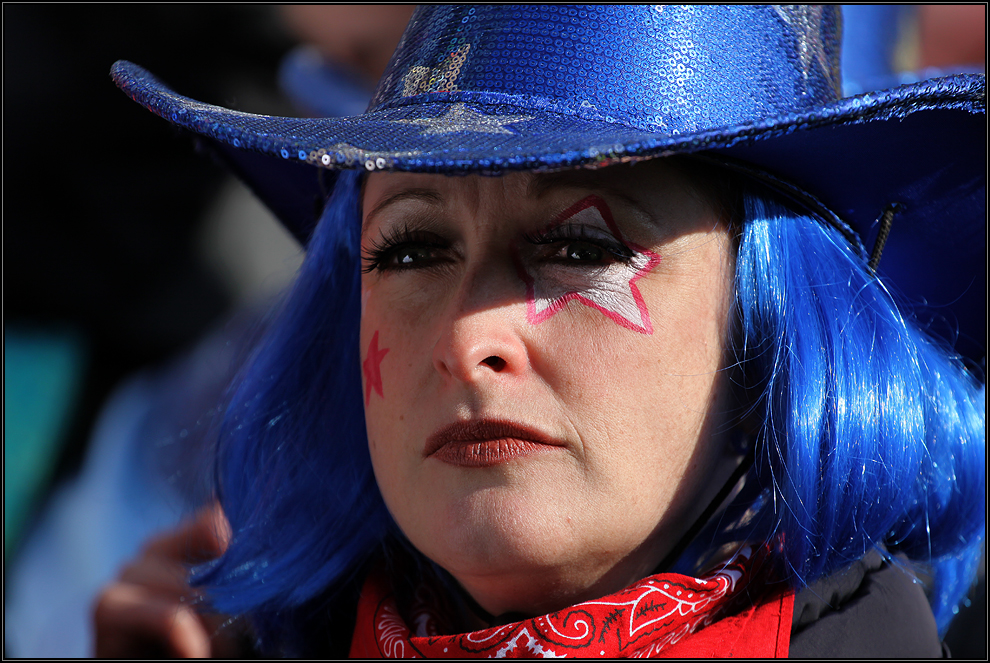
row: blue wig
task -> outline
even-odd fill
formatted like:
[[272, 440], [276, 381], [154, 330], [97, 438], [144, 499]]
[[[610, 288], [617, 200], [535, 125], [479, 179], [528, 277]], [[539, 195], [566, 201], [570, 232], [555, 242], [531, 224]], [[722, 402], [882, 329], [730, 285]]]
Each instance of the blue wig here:
[[798, 587], [837, 570], [878, 547], [924, 563], [935, 580], [928, 594], [942, 634], [975, 575], [985, 531], [985, 407], [981, 386], [947, 346], [929, 337], [902, 313], [887, 290], [838, 232], [826, 225], [793, 212], [768, 195], [744, 195], [744, 220], [737, 259], [736, 290], [742, 337], [736, 350], [748, 391], [760, 394], [760, 429], [754, 473], [764, 493], [750, 513], [751, 529], [763, 523], [767, 534], [784, 533], [783, 560]]
[[[738, 330], [735, 353], [759, 425], [748, 515], [743, 530], [725, 524], [720, 533], [752, 540], [784, 534], [783, 563], [795, 588], [811, 582], [878, 548], [930, 564], [932, 605], [942, 633], [974, 576], [985, 528], [985, 408], [980, 385], [953, 354], [904, 317], [890, 295], [835, 229], [789, 210], [769, 194], [746, 193], [744, 198], [736, 274]], [[218, 612], [248, 616], [262, 651], [301, 656], [331, 605], [353, 595], [368, 561], [376, 555], [394, 527], [376, 485], [367, 448], [359, 369], [360, 267], [360, 174], [343, 171], [309, 246], [299, 277], [266, 337], [231, 394], [218, 451], [217, 487], [234, 536], [226, 553], [197, 576]]]
[[305, 656], [307, 624], [330, 605], [348, 582], [355, 580], [362, 565], [384, 538], [390, 519], [375, 482], [368, 449], [361, 390], [359, 350], [360, 288], [359, 173], [348, 171], [340, 174], [331, 203], [327, 205], [295, 284], [282, 303], [271, 328], [236, 384], [225, 414], [218, 449], [216, 486], [219, 498], [234, 535], [224, 556], [198, 573], [194, 583], [207, 587], [212, 606], [225, 614], [250, 616], [260, 649], [288, 656]]

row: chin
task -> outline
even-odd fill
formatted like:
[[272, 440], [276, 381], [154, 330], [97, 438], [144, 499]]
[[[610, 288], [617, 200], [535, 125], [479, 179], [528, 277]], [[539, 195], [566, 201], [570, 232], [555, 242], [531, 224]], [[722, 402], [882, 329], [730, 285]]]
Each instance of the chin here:
[[547, 569], [570, 563], [579, 543], [570, 539], [574, 533], [563, 505], [532, 495], [521, 494], [518, 488], [502, 487], [480, 488], [439, 508], [436, 513], [439, 526], [422, 546], [413, 541], [421, 551], [456, 576], [458, 572], [474, 575], [488, 575], [522, 571], [526, 569]]

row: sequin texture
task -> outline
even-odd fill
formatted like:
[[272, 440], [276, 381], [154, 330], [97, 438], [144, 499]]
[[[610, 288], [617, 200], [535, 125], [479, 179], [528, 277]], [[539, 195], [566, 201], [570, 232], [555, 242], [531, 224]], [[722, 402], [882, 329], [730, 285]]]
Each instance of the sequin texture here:
[[[365, 114], [342, 118], [294, 118], [254, 115], [205, 104], [177, 94], [140, 67], [121, 60], [112, 69], [113, 80], [135, 101], [225, 153], [228, 162], [246, 154], [236, 172], [254, 176], [254, 188], [303, 242], [312, 230], [336, 169], [457, 174], [595, 168], [666, 156], [698, 153], [739, 161], [781, 183], [777, 191], [806, 191], [871, 246], [879, 214], [891, 201], [905, 205], [880, 267], [891, 273], [903, 253], [897, 283], [920, 301], [949, 305], [962, 317], [965, 301], [986, 301], [977, 288], [973, 300], [931, 289], [985, 242], [985, 233], [945, 232], [946, 224], [985, 229], [985, 76], [962, 74], [839, 99], [840, 12], [838, 6], [424, 5], [416, 10]], [[896, 246], [903, 237], [918, 236], [918, 245]], [[985, 252], [973, 260], [985, 264]]]
[[983, 79], [961, 80], [951, 93], [919, 84], [909, 91], [888, 91], [883, 98], [837, 100], [839, 19], [837, 7], [780, 6], [500, 5], [427, 5], [417, 9], [365, 115], [355, 118], [296, 119], [249, 115], [198, 103], [175, 94], [138, 67], [120, 62], [114, 77], [134, 98], [175, 123], [225, 143], [301, 161], [324, 168], [377, 166], [380, 157], [388, 169], [442, 172], [469, 170], [494, 173], [509, 169], [554, 169], [584, 165], [598, 167], [644, 158], [718, 148], [792, 133], [809, 127], [907, 115], [926, 103], [973, 109], [982, 103]]

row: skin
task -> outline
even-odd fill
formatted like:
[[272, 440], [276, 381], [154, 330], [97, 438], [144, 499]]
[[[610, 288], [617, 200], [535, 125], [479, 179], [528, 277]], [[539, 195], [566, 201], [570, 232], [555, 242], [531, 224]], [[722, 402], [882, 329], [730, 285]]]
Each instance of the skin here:
[[[736, 463], [726, 438], [731, 409], [725, 355], [733, 290], [734, 250], [731, 229], [689, 179], [662, 159], [637, 165], [551, 175], [512, 174], [501, 177], [374, 174], [365, 182], [362, 249], [366, 255], [394, 240], [383, 256], [386, 267], [365, 273], [361, 344], [365, 354], [376, 332], [379, 346], [390, 351], [379, 363], [384, 397], [372, 392], [366, 410], [370, 450], [378, 484], [395, 521], [419, 550], [450, 572], [482, 608], [495, 615], [512, 611], [534, 616], [614, 592], [651, 573], [720, 488]], [[593, 282], [603, 265], [575, 258], [569, 240], [533, 251], [522, 238], [547, 227], [560, 213], [591, 194], [603, 198], [624, 238], [663, 257], [661, 262], [636, 281], [652, 321], [652, 334], [624, 328], [595, 308], [573, 301], [537, 325], [526, 318], [526, 289], [514, 261], [521, 260], [533, 271]], [[542, 431], [557, 445], [490, 466], [465, 468], [424, 454], [428, 438], [447, 424], [486, 418], [508, 419]]]
[[[651, 573], [725, 482], [736, 462], [725, 438], [731, 407], [724, 360], [734, 269], [734, 247], [728, 226], [686, 177], [662, 161], [545, 178], [521, 173], [500, 178], [374, 175], [365, 183], [363, 249], [368, 251], [392, 225], [425, 225], [450, 241], [450, 260], [439, 269], [368, 273], [363, 277], [362, 360], [366, 361], [376, 331], [379, 337], [374, 360], [383, 391], [371, 387], [366, 408], [370, 447], [378, 481], [393, 516], [416, 547], [449, 571], [487, 612], [541, 614], [616, 591]], [[225, 616], [200, 614], [187, 575], [188, 565], [221, 555], [231, 535], [219, 505], [211, 504], [178, 528], [156, 537], [101, 595], [93, 611], [97, 657], [164, 655], [175, 657], [238, 656], [248, 653], [236, 624], [224, 628]], [[652, 321], [649, 333], [627, 328], [576, 299], [536, 324], [526, 316], [526, 288], [517, 268], [557, 281], [596, 285], [596, 268], [560, 265], [568, 246], [527, 246], [520, 236], [547, 228], [565, 210], [591, 194], [603, 198], [624, 240], [662, 256], [660, 262], [636, 281]], [[423, 455], [426, 438], [445, 424], [483, 417], [505, 418], [534, 427], [555, 439], [561, 446], [489, 467], [460, 468]], [[381, 208], [387, 198], [417, 190], [427, 196], [405, 196]]]
[[221, 615], [200, 613], [195, 609], [200, 594], [189, 586], [188, 573], [189, 565], [215, 558], [224, 552], [230, 538], [230, 529], [218, 503], [210, 503], [177, 528], [150, 539], [135, 559], [122, 570], [119, 576], [102, 591], [94, 607], [95, 656], [99, 658], [162, 657], [194, 658], [211, 657], [239, 657], [246, 652], [238, 629], [224, 626], [227, 618]]

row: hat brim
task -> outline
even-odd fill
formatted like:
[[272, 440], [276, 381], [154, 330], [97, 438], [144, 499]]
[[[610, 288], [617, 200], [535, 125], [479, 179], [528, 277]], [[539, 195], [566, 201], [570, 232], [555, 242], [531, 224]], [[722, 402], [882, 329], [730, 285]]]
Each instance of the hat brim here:
[[312, 231], [335, 171], [343, 168], [454, 174], [557, 170], [580, 167], [599, 167], [657, 157], [704, 152], [745, 162], [812, 194], [859, 234], [867, 248], [873, 245], [880, 213], [891, 203], [901, 204], [878, 271], [887, 283], [894, 283], [904, 297], [930, 312], [922, 322], [951, 337], [960, 329], [956, 348], [975, 359], [985, 356], [986, 264], [986, 157], [985, 76], [966, 73], [846, 98], [807, 112], [785, 114], [745, 124], [676, 135], [655, 134], [623, 125], [515, 105], [509, 97], [476, 93], [436, 93], [409, 98], [402, 104], [347, 118], [290, 118], [252, 115], [194, 101], [173, 92], [141, 67], [121, 60], [110, 72], [116, 84], [137, 102], [176, 125], [205, 138], [231, 169], [249, 185], [303, 244]]

